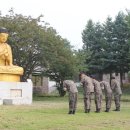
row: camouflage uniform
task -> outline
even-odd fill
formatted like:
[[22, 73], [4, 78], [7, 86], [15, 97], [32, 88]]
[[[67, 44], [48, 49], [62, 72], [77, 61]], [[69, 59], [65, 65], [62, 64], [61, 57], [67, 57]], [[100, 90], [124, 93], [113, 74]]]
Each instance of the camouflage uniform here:
[[114, 79], [112, 79], [111, 82], [111, 88], [113, 92], [114, 96], [115, 105], [116, 107], [115, 111], [120, 111], [120, 100], [122, 93], [122, 91], [120, 85], [118, 81]]
[[99, 83], [102, 85], [100, 86], [104, 88], [105, 96], [106, 105], [106, 109], [105, 112], [109, 112], [109, 111], [111, 107], [112, 96], [112, 92], [109, 82], [103, 81]]
[[63, 83], [63, 87], [66, 88], [69, 94], [69, 113], [67, 114], [75, 114], [76, 109], [77, 105], [78, 91], [75, 83], [73, 82], [75, 81], [69, 80], [64, 80]]
[[95, 100], [96, 108], [96, 112], [100, 112], [101, 108], [102, 100], [102, 90], [100, 84], [101, 83], [94, 79], [91, 81], [93, 81], [94, 87]]
[[91, 108], [91, 100], [92, 94], [94, 91], [94, 87], [92, 81], [92, 79], [86, 75], [84, 73], [81, 77], [81, 82], [83, 86], [84, 101], [84, 105], [85, 113], [89, 113]]

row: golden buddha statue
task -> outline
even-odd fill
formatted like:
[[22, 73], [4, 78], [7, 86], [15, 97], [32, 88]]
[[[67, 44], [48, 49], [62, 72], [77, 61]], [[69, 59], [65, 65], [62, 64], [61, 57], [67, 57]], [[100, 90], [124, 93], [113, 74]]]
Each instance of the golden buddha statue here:
[[20, 80], [20, 76], [23, 75], [23, 68], [18, 66], [13, 65], [12, 52], [10, 45], [9, 46], [6, 42], [8, 38], [8, 32], [6, 28], [0, 28], [0, 81], [8, 81], [19, 82]]

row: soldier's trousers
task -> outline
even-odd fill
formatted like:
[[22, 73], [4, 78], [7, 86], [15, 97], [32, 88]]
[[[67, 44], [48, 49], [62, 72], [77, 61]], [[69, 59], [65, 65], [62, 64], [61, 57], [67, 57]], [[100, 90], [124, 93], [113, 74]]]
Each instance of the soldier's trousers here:
[[95, 94], [95, 100], [96, 110], [101, 109], [102, 101], [102, 94]]
[[92, 93], [88, 93], [84, 95], [84, 108], [85, 110], [89, 109], [90, 111], [91, 107], [91, 103]]
[[114, 94], [114, 99], [116, 108], [119, 109], [120, 109], [120, 104], [121, 94], [116, 94], [115, 96]]
[[77, 105], [78, 93], [77, 92], [75, 93], [71, 93], [70, 91], [69, 96], [69, 111], [76, 111]]
[[108, 94], [107, 94], [105, 98], [106, 104], [106, 109], [110, 109], [111, 108], [112, 98], [112, 93]]

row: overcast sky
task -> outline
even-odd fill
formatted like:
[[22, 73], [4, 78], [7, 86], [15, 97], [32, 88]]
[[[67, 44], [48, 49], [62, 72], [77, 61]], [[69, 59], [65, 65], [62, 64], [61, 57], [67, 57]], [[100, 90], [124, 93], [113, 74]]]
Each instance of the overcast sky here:
[[58, 33], [60, 35], [64, 38], [68, 39], [75, 49], [81, 49], [83, 44], [82, 42], [82, 38], [81, 34], [86, 25], [88, 20], [91, 19], [95, 22], [100, 22], [102, 23], [108, 16], [115, 17], [119, 11], [121, 11], [125, 12], [125, 8], [130, 9], [130, 0], [2, 0], [0, 4], [0, 10], [4, 15], [8, 13], [9, 9], [13, 8], [15, 13], [20, 14], [26, 15], [26, 16], [30, 15], [35, 18], [42, 14], [44, 15], [44, 21], [50, 23], [50, 24]]

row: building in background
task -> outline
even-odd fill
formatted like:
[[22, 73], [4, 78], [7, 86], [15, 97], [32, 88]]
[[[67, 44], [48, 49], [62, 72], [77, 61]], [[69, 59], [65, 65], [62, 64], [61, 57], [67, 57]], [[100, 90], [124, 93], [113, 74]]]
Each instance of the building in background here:
[[39, 72], [34, 72], [31, 77], [33, 84], [33, 93], [36, 94], [40, 94], [40, 95], [44, 94], [48, 94], [56, 90], [57, 89], [56, 86], [56, 82], [54, 81], [52, 81], [48, 78], [50, 77], [41, 76], [43, 75]]

